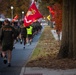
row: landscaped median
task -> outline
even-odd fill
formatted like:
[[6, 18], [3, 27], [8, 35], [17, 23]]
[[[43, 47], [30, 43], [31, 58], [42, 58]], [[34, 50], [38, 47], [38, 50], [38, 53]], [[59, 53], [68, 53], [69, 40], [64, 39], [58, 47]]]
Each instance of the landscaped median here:
[[75, 68], [76, 68], [76, 64], [75, 66], [76, 63], [76, 60], [70, 59], [58, 59], [57, 56], [58, 53], [60, 48], [60, 42], [56, 40], [55, 39], [52, 33], [51, 34], [51, 30], [54, 29], [49, 26], [47, 26], [43, 29], [45, 30], [43, 31], [41, 36], [35, 49], [34, 48], [34, 52], [33, 52], [31, 57], [25, 66], [28, 67], [38, 67], [49, 68], [60, 69]]

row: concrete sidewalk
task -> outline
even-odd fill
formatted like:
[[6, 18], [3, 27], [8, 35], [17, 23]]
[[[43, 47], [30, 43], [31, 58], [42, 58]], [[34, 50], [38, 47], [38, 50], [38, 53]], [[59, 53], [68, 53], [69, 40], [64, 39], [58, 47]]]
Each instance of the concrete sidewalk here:
[[21, 71], [20, 75], [76, 75], [76, 69], [69, 69], [65, 70], [57, 69], [49, 69], [36, 67], [23, 67]]

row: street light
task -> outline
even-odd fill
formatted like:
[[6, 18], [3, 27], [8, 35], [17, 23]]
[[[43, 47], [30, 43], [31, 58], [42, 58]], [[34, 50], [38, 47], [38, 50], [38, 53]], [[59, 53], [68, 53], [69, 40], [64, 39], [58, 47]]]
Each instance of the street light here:
[[11, 17], [13, 20], [13, 6], [11, 6]]
[[22, 20], [24, 17], [24, 11], [22, 11]]

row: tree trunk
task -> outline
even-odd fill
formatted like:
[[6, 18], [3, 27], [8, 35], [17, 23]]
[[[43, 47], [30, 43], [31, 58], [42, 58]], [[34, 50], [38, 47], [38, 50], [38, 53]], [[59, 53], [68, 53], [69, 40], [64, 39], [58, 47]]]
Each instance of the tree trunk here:
[[73, 57], [76, 58], [76, 5], [75, 0], [73, 2]]
[[70, 58], [75, 57], [76, 59], [76, 49], [75, 51], [76, 47], [76, 34], [75, 36], [76, 32], [76, 24], [75, 26], [76, 22], [76, 13], [75, 6], [76, 8], [75, 1], [76, 0], [63, 0], [63, 19], [62, 32], [62, 38], [61, 45], [58, 56], [60, 58], [64, 58], [69, 57]]
[[68, 34], [69, 32], [68, 40], [69, 38], [69, 44], [68, 42], [69, 46], [69, 51], [68, 49], [69, 53], [68, 51], [68, 57], [71, 58], [73, 57], [73, 0], [69, 0], [69, 9], [68, 7], [69, 11], [69, 29]]
[[[63, 22], [62, 25], [63, 23], [62, 28], [62, 38], [60, 50], [58, 56], [59, 58], [63, 58], [67, 57], [69, 48], [68, 43], [69, 39], [68, 38], [69, 33], [68, 35], [68, 26], [69, 22], [68, 24], [69, 20], [69, 16], [68, 18], [69, 14], [68, 4], [68, 0], [63, 0], [63, 20], [62, 18]], [[66, 15], [67, 15], [67, 16], [66, 17]], [[66, 41], [66, 39], [67, 39], [67, 40]]]

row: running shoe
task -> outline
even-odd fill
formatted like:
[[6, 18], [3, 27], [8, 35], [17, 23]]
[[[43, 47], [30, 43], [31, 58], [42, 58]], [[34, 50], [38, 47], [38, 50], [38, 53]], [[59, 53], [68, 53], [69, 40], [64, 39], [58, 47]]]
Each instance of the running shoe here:
[[11, 63], [8, 63], [8, 67], [11, 67]]
[[7, 57], [5, 57], [7, 56], [3, 57], [3, 61], [5, 65], [7, 62]]

